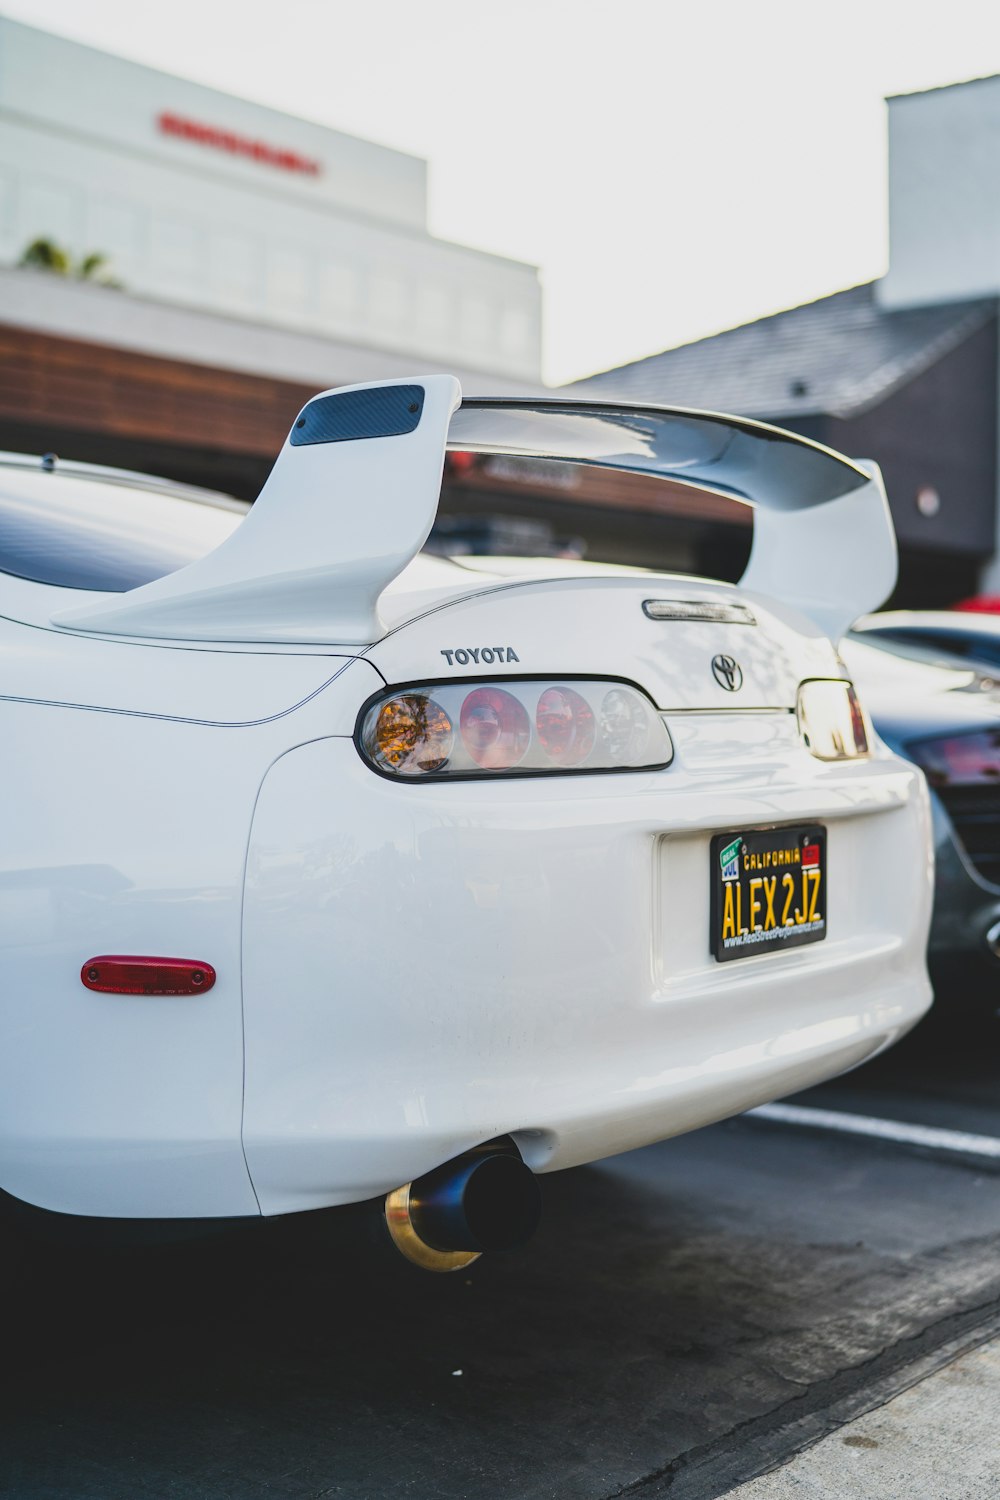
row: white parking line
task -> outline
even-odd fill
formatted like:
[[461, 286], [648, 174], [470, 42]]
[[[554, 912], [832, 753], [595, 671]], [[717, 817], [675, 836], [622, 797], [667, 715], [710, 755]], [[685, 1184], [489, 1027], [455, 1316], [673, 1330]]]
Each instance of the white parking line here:
[[762, 1119], [775, 1123], [802, 1126], [870, 1137], [952, 1153], [1000, 1159], [1000, 1138], [834, 1111], [776, 1103], [758, 1107], [746, 1112], [749, 1117]]

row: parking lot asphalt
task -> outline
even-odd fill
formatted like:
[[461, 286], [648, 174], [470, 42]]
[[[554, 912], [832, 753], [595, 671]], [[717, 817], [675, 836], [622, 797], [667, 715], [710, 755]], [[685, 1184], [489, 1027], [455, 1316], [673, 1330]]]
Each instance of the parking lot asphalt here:
[[[600, 1164], [546, 1178], [544, 1226], [530, 1246], [448, 1278], [364, 1264], [349, 1278], [335, 1250], [335, 1224], [291, 1219], [231, 1238], [129, 1252], [5, 1248], [3, 1399], [0, 1409], [0, 1495], [45, 1500], [133, 1500], [137, 1497], [308, 1497], [561, 1500], [719, 1496], [886, 1399], [1000, 1327], [1000, 1162], [991, 1158], [746, 1117]], [[940, 1025], [865, 1068], [794, 1103], [1000, 1137], [1000, 1030]]]

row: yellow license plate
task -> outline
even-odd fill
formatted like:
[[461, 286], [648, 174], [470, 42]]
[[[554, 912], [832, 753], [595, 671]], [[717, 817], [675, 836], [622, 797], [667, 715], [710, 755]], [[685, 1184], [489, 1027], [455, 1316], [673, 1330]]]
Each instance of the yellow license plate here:
[[827, 870], [826, 861], [826, 829], [819, 825], [798, 825], [779, 829], [738, 831], [715, 835], [711, 842], [711, 950], [720, 962], [767, 953], [822, 940], [826, 935]]

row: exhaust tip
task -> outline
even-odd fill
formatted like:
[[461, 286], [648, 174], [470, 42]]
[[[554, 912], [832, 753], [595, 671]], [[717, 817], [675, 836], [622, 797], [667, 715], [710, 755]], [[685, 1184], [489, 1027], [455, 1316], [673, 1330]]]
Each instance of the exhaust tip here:
[[441, 1271], [457, 1270], [472, 1263], [483, 1252], [513, 1249], [525, 1243], [537, 1228], [541, 1213], [541, 1196], [536, 1178], [512, 1147], [497, 1150], [486, 1149], [460, 1158], [387, 1195], [384, 1214], [393, 1242], [407, 1258], [426, 1269]]
[[[523, 1245], [537, 1229], [541, 1212], [540, 1190], [535, 1176], [519, 1157], [511, 1154], [486, 1155], [474, 1163], [462, 1186], [460, 1210], [467, 1238], [463, 1248], [476, 1248], [479, 1252], [509, 1250]], [[441, 1233], [447, 1235], [451, 1222], [447, 1209], [448, 1189], [445, 1185], [443, 1193], [418, 1196], [418, 1224], [422, 1219], [430, 1233], [434, 1235], [440, 1225]]]

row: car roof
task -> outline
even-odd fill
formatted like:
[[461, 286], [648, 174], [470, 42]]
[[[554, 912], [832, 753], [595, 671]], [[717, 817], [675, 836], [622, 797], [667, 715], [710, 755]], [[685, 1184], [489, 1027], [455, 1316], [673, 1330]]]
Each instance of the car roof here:
[[995, 729], [1000, 719], [1000, 700], [992, 688], [983, 689], [989, 680], [967, 667], [948, 667], [911, 660], [864, 641], [854, 634], [839, 642], [839, 652], [878, 730], [904, 743], [937, 734], [972, 732], [982, 728]]
[[912, 659], [864, 641], [852, 632], [839, 643], [839, 651], [850, 671], [863, 676], [868, 689], [894, 695], [914, 695], [918, 697], [936, 693], [945, 693], [970, 689], [976, 686], [980, 676], [974, 669], [962, 665], [954, 666]]
[[0, 450], [0, 468], [10, 471], [53, 474], [62, 477], [92, 481], [169, 496], [243, 513], [249, 508], [249, 503], [221, 492], [137, 471], [64, 459], [53, 453], [34, 455]]

